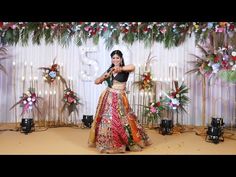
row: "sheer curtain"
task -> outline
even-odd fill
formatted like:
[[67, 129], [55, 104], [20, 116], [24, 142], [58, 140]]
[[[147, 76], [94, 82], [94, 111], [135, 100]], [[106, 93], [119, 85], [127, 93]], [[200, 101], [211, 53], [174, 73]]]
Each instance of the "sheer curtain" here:
[[[8, 123], [21, 121], [21, 109], [18, 105], [15, 109], [9, 111], [9, 109], [30, 86], [30, 80], [33, 80], [37, 91], [44, 99], [40, 106], [43, 114], [37, 117], [48, 121], [58, 119], [68, 122], [79, 122], [84, 114], [93, 115], [95, 114], [97, 104], [99, 96], [106, 85], [95, 85], [93, 80], [104, 72], [111, 64], [110, 54], [113, 49], [119, 49], [124, 53], [125, 64], [133, 63], [136, 67], [135, 74], [131, 74], [128, 83], [129, 97], [131, 106], [137, 113], [137, 106], [133, 98], [136, 97], [136, 102], [139, 95], [139, 91], [132, 88], [132, 82], [151, 51], [151, 56], [155, 56], [155, 60], [151, 63], [151, 71], [155, 80], [157, 80], [157, 91], [156, 95], [158, 96], [161, 90], [168, 92], [170, 86], [169, 77], [169, 70], [170, 66], [175, 66], [177, 70], [176, 78], [180, 81], [184, 81], [190, 89], [188, 95], [191, 101], [186, 108], [188, 114], [182, 114], [183, 123], [189, 125], [202, 125], [202, 79], [194, 75], [185, 75], [185, 72], [192, 68], [187, 62], [195, 59], [189, 54], [195, 54], [200, 55], [199, 51], [195, 46], [194, 37], [188, 39], [184, 44], [178, 47], [169, 49], [164, 48], [163, 44], [157, 43], [150, 47], [145, 47], [143, 42], [136, 42], [132, 45], [128, 45], [122, 42], [111, 49], [107, 50], [104, 43], [101, 39], [98, 45], [94, 45], [92, 41], [88, 41], [86, 45], [79, 47], [72, 43], [67, 47], [63, 47], [56, 43], [47, 46], [42, 40], [41, 45], [34, 45], [30, 42], [28, 46], [23, 46], [19, 45], [8, 47], [8, 51], [13, 57], [0, 63], [5, 66], [8, 74], [0, 73], [0, 122], [6, 122]], [[236, 110], [236, 86], [232, 84], [228, 84], [220, 80], [215, 80], [217, 81], [206, 86], [206, 124], [212, 116], [223, 117], [225, 122], [231, 126], [235, 125]], [[50, 87], [42, 78], [42, 70], [37, 69], [43, 66], [49, 67], [52, 63], [55, 57], [57, 63], [62, 66], [60, 71], [63, 76], [78, 95], [82, 104], [78, 106], [79, 110], [79, 114], [73, 114], [69, 117], [64, 113], [60, 113], [63, 104], [62, 100], [63, 85], [58, 83]]]

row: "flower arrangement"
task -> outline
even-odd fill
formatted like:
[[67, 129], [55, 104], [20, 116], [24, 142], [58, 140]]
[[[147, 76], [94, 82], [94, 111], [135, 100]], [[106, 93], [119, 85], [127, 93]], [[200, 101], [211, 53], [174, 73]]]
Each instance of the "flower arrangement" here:
[[209, 57], [209, 64], [208, 64], [212, 69], [212, 73], [217, 74], [219, 74], [219, 77], [226, 81], [231, 82], [236, 82], [236, 49], [231, 46], [226, 46], [228, 47], [224, 47], [220, 48], [213, 54]]
[[55, 59], [54, 58], [53, 63], [51, 67], [42, 67], [38, 68], [44, 70], [43, 75], [44, 78], [46, 82], [50, 84], [54, 83], [57, 78], [61, 78], [59, 79], [67, 86], [65, 79], [60, 75], [59, 69], [59, 65], [55, 63]]
[[192, 30], [195, 34], [196, 38], [196, 43], [201, 42], [205, 42], [206, 40], [211, 34], [218, 35], [226, 34], [227, 35], [231, 38], [233, 38], [235, 34], [236, 30], [235, 26], [236, 24], [235, 22], [200, 22], [202, 23], [197, 22], [193, 22], [193, 26]]
[[134, 82], [134, 84], [138, 85], [140, 91], [142, 90], [146, 91], [150, 91], [153, 87], [154, 86], [154, 82], [152, 78], [151, 72], [147, 71], [149, 72], [144, 72], [141, 76], [139, 81]]
[[178, 114], [178, 112], [179, 108], [182, 113], [182, 111], [187, 112], [184, 107], [185, 106], [187, 105], [190, 100], [185, 94], [188, 93], [189, 88], [182, 82], [181, 86], [179, 87], [178, 81], [174, 81], [174, 83], [175, 89], [171, 91], [168, 95], [165, 92], [165, 97], [164, 101], [168, 107], [168, 108], [172, 110], [176, 110]]
[[79, 101], [81, 100], [77, 97], [76, 93], [69, 88], [66, 88], [64, 91], [64, 95], [62, 100], [64, 103], [62, 110], [62, 113], [65, 109], [66, 108], [67, 108], [69, 113], [69, 116], [73, 111], [77, 111], [78, 114], [78, 112], [77, 105], [81, 103]]
[[24, 95], [20, 97], [20, 101], [19, 101], [13, 105], [10, 109], [10, 110], [16, 106], [16, 105], [20, 104], [20, 107], [24, 108], [23, 109], [22, 114], [21, 112], [21, 116], [25, 114], [27, 112], [33, 110], [33, 108], [36, 108], [40, 113], [38, 106], [38, 100], [43, 98], [37, 96], [35, 92], [35, 89], [33, 88], [29, 88], [27, 92], [22, 94]]
[[197, 72], [201, 74], [206, 77], [211, 78], [217, 75], [224, 80], [230, 82], [236, 82], [236, 49], [229, 45], [225, 47], [219, 47], [217, 51], [209, 50], [211, 51], [206, 51], [203, 47], [199, 46], [204, 53], [203, 57], [194, 56], [197, 58], [197, 61], [193, 61], [191, 62], [195, 64], [195, 68], [186, 73]]
[[151, 62], [156, 61], [156, 59], [153, 59], [157, 56], [151, 56], [151, 50], [150, 52], [147, 59], [146, 60], [145, 64], [144, 65], [144, 72], [141, 76], [141, 78], [139, 75], [139, 81], [134, 82], [134, 84], [138, 85], [140, 92], [141, 90], [146, 91], [151, 91], [151, 90], [155, 84], [155, 83], [152, 78], [151, 71], [150, 73], [151, 69]]
[[149, 103], [149, 106], [145, 106], [144, 114], [147, 118], [148, 121], [155, 120], [156, 120], [156, 119], [161, 117], [161, 113], [164, 109], [165, 111], [165, 108], [162, 102], [160, 101], [156, 102], [156, 101]]

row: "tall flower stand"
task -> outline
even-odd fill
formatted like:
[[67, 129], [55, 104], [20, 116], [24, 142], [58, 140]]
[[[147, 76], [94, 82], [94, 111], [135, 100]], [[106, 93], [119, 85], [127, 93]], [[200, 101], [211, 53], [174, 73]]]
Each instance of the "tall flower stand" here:
[[206, 79], [203, 75], [202, 78], [202, 126], [196, 129], [196, 135], [205, 136], [206, 136], [206, 132], [207, 128], [205, 125], [205, 121], [206, 117], [205, 119], [206, 111]]
[[182, 125], [181, 124], [180, 125], [178, 121], [179, 115], [177, 114], [179, 114], [177, 110], [175, 115], [174, 110], [170, 110], [171, 115], [173, 123], [174, 121], [174, 117], [176, 114], [176, 123], [173, 127], [173, 134], [179, 134], [184, 132], [184, 129]]

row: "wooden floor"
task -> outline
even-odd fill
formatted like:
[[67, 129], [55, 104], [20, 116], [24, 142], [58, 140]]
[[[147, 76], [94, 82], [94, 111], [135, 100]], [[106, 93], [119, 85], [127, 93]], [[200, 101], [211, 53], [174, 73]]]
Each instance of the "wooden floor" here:
[[[87, 146], [87, 141], [89, 133], [89, 129], [84, 128], [84, 129], [79, 128], [67, 127], [43, 129], [35, 128], [37, 130], [27, 135], [18, 131], [10, 131], [6, 129], [0, 125], [0, 154], [32, 155], [32, 154], [41, 155], [41, 154], [48, 155], [48, 154], [53, 155], [55, 154], [60, 155], [97, 155], [101, 154], [95, 149]], [[236, 155], [236, 131], [230, 130], [225, 131], [225, 141], [218, 144], [209, 143], [205, 141], [205, 136], [199, 136], [194, 133], [196, 132], [185, 132], [180, 134], [166, 135], [167, 136], [160, 135], [156, 129], [147, 129], [148, 134], [152, 140], [153, 144], [150, 146], [145, 148], [140, 152], [127, 152], [123, 154], [128, 155], [168, 155], [189, 154], [193, 155], [198, 154], [217, 154], [222, 155], [227, 154]]]

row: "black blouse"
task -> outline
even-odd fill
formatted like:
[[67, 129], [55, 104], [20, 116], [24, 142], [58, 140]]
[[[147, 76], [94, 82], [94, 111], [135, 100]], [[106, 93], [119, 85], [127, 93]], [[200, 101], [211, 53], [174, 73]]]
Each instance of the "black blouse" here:
[[[109, 87], [111, 87], [113, 83], [113, 80], [116, 80], [120, 82], [126, 82], [127, 81], [129, 76], [129, 72], [121, 71], [123, 72], [117, 73], [118, 74], [114, 77], [112, 73], [111, 77], [106, 80], [108, 84]], [[111, 68], [110, 68], [106, 71], [109, 72]]]
[[114, 77], [112, 74], [112, 80], [116, 80], [120, 82], [126, 82], [127, 81], [129, 76], [129, 72], [123, 72], [125, 71], [119, 73]]

